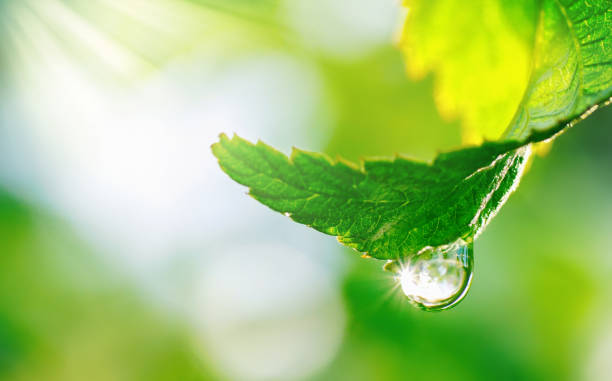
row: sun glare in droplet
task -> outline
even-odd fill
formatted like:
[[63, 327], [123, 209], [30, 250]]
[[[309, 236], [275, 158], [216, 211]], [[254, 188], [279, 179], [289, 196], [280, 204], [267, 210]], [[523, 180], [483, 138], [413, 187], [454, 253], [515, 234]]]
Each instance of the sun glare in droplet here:
[[[412, 303], [425, 310], [441, 310], [454, 306], [465, 297], [469, 288], [472, 276], [473, 252], [472, 246], [461, 240], [452, 244], [428, 249], [423, 252], [410, 257], [396, 268], [396, 278], [403, 292]], [[391, 266], [387, 266], [390, 270]]]
[[456, 293], [460, 288], [465, 276], [465, 271], [454, 261], [445, 260], [443, 263], [421, 263], [416, 266], [411, 266], [403, 269], [400, 275], [400, 284], [403, 292], [408, 296], [417, 296], [424, 299], [432, 301], [439, 301], [447, 299]]

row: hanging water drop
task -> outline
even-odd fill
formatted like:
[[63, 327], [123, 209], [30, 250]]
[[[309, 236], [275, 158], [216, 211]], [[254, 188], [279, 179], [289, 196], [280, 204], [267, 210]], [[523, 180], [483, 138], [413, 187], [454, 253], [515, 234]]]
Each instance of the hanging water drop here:
[[395, 261], [388, 262], [383, 269], [394, 272], [403, 292], [411, 303], [422, 309], [430, 311], [447, 309], [459, 303], [466, 295], [472, 280], [473, 270], [473, 242], [467, 243], [461, 239], [451, 244], [425, 248], [420, 252], [404, 259], [399, 262]]

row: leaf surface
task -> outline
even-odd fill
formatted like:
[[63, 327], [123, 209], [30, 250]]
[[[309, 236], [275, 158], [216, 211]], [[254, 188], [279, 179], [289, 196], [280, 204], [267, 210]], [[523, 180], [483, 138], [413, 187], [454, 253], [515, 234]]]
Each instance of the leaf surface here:
[[470, 148], [440, 155], [432, 164], [416, 162], [400, 157], [390, 160], [367, 160], [359, 167], [344, 161], [334, 162], [324, 155], [294, 149], [290, 158], [261, 142], [253, 144], [237, 136], [230, 138], [221, 134], [220, 142], [213, 145], [213, 151], [223, 169], [234, 180], [249, 187], [251, 196], [274, 210], [288, 215], [295, 221], [312, 227], [324, 233], [337, 236], [340, 242], [376, 258], [385, 259], [399, 258], [418, 251], [427, 245], [434, 246], [446, 244], [460, 237], [468, 240], [477, 235], [495, 213], [520, 176], [529, 151], [516, 142], [504, 144], [491, 143], [477, 148]]

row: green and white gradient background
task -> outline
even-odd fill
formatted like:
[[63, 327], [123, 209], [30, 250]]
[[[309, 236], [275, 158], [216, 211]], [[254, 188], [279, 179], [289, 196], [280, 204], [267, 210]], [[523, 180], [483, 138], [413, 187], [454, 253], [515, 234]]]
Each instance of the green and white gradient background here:
[[351, 158], [400, 152], [422, 159], [461, 144], [461, 121], [441, 118], [434, 102], [433, 77], [410, 81], [396, 43], [405, 12], [394, 0], [0, 0], [0, 380], [608, 380], [612, 371], [612, 204], [609, 197], [612, 186], [612, 108], [604, 109], [557, 140], [548, 156], [536, 159], [520, 187], [475, 245], [475, 276], [470, 294], [456, 309], [441, 313], [426, 313], [410, 307], [378, 260], [364, 260], [329, 237], [294, 223], [258, 204], [220, 170], [209, 148], [221, 131], [264, 140], [288, 153], [292, 145]]

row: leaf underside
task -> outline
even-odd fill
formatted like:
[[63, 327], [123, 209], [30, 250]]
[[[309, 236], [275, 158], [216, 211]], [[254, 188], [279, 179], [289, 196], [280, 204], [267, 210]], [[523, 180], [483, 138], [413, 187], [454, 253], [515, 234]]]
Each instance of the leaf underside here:
[[272, 209], [324, 233], [337, 236], [340, 242], [372, 257], [380, 259], [397, 259], [419, 252], [425, 247], [449, 244], [460, 238], [469, 241], [478, 236], [518, 184], [532, 143], [554, 138], [601, 106], [609, 104], [612, 93], [612, 13], [610, 0], [589, 1], [542, 0], [539, 7], [530, 81], [518, 108], [506, 131], [506, 141], [485, 143], [478, 147], [466, 148], [441, 154], [431, 163], [416, 162], [399, 156], [386, 160], [366, 160], [359, 166], [342, 160], [334, 161], [322, 154], [294, 149], [290, 158], [261, 142], [253, 144], [237, 136], [230, 138], [223, 134], [211, 148], [221, 167], [232, 179], [248, 187], [250, 195]]

